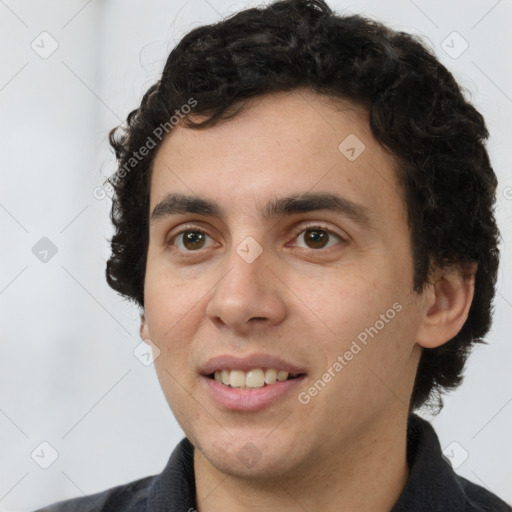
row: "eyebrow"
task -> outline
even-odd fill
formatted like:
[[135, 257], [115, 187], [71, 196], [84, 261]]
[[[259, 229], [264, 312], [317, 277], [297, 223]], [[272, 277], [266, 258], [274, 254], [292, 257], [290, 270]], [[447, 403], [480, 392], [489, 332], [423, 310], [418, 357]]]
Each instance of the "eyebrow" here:
[[[369, 230], [374, 228], [368, 208], [339, 195], [331, 193], [302, 193], [273, 199], [268, 202], [263, 212], [263, 220], [271, 219], [279, 216], [316, 211], [330, 211], [347, 217]], [[217, 217], [225, 221], [226, 214], [223, 208], [215, 202], [203, 197], [176, 193], [170, 193], [155, 206], [151, 215], [150, 223], [152, 224], [165, 217], [176, 214], [194, 213], [200, 215]]]

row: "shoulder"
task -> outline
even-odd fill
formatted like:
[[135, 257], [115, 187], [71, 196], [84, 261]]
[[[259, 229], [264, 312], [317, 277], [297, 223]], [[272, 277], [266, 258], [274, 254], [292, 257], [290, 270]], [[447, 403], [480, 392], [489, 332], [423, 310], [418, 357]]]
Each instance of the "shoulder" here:
[[164, 510], [168, 512], [193, 510], [195, 506], [195, 485], [193, 465], [193, 458], [194, 448], [188, 439], [184, 438], [173, 450], [165, 467], [161, 473], [149, 476], [90, 495], [58, 502], [39, 509], [34, 512], [145, 512], [149, 510]]
[[126, 484], [117, 486], [95, 494], [67, 500], [61, 501], [39, 509], [36, 512], [106, 512], [122, 510], [125, 512], [132, 512], [145, 511], [149, 488], [157, 476], [150, 476]]
[[443, 455], [438, 437], [430, 422], [412, 413], [409, 418], [407, 429], [407, 460], [409, 467], [409, 476], [404, 489], [392, 512], [431, 512], [436, 511], [465, 512], [512, 512], [512, 507], [488, 490], [466, 479], [455, 472], [449, 459]]
[[512, 507], [502, 500], [496, 495], [484, 488], [458, 475], [457, 474], [456, 478], [461, 489], [464, 494], [466, 501], [466, 512], [512, 512]]

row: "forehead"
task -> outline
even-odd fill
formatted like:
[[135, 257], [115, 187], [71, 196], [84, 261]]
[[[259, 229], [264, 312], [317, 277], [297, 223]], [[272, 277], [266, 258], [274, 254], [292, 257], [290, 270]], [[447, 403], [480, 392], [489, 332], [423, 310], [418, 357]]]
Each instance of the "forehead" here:
[[392, 208], [402, 215], [402, 199], [396, 179], [394, 159], [375, 140], [369, 127], [367, 109], [349, 102], [325, 97], [308, 90], [298, 90], [290, 92], [273, 94], [251, 100], [242, 112], [233, 118], [206, 129], [195, 130], [177, 126], [163, 142], [154, 159], [151, 182], [150, 211], [171, 192], [208, 198], [221, 206], [224, 213], [248, 212], [250, 207], [260, 210], [256, 213], [262, 218], [271, 198], [295, 196], [306, 193], [336, 193], [378, 217]]

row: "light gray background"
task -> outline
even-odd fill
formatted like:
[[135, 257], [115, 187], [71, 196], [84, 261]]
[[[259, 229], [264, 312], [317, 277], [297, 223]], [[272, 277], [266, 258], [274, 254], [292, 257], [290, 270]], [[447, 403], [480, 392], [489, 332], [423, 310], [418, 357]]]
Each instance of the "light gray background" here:
[[[201, 24], [213, 22], [251, 3], [216, 0], [163, 1], [107, 0], [48, 1], [0, 0], [0, 129], [1, 159], [0, 220], [1, 224], [0, 325], [0, 509], [5, 512], [27, 511], [57, 500], [79, 496], [160, 472], [183, 434], [169, 411], [152, 366], [145, 367], [132, 353], [139, 344], [137, 310], [121, 300], [105, 283], [104, 268], [109, 252], [109, 198], [97, 199], [105, 176], [112, 174], [115, 163], [107, 142], [107, 131], [124, 120], [129, 111], [137, 107], [145, 90], [158, 78], [169, 51], [187, 31]], [[494, 323], [487, 346], [479, 347], [470, 359], [464, 386], [447, 398], [444, 411], [432, 422], [461, 474], [512, 502], [512, 378], [511, 373], [512, 261], [510, 257], [512, 237], [512, 158], [510, 153], [512, 13], [511, 1], [330, 1], [334, 10], [364, 13], [382, 20], [395, 28], [424, 35], [439, 56], [471, 94], [472, 99], [486, 118], [491, 134], [489, 149], [499, 180], [497, 214], [504, 240]], [[45, 263], [39, 260], [31, 250], [42, 237], [48, 237], [59, 251]], [[51, 452], [42, 442], [48, 442], [60, 455], [47, 470], [37, 465], [50, 462]], [[44, 60], [39, 54], [50, 50], [53, 38], [58, 44], [58, 49]], [[454, 30], [470, 45], [467, 50], [455, 59], [465, 43]]]

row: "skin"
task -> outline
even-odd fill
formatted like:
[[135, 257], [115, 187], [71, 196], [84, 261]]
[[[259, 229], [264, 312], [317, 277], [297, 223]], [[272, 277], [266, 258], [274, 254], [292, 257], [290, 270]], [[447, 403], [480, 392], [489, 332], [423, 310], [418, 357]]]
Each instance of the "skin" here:
[[[226, 219], [195, 214], [174, 214], [151, 223], [145, 285], [145, 307], [140, 330], [141, 337], [161, 350], [154, 364], [163, 392], [182, 429], [195, 447], [194, 463], [199, 511], [246, 510], [389, 511], [403, 490], [408, 474], [406, 459], [406, 429], [409, 400], [422, 347], [436, 347], [454, 337], [466, 319], [473, 295], [473, 281], [465, 281], [455, 268], [438, 273], [422, 294], [413, 293], [413, 267], [405, 205], [395, 175], [393, 158], [372, 138], [365, 109], [349, 102], [334, 101], [304, 88], [257, 98], [238, 116], [205, 130], [191, 130], [178, 125], [160, 147], [154, 161], [150, 193], [150, 212], [170, 192], [198, 195], [215, 201], [226, 210]], [[209, 358], [222, 354], [242, 356], [258, 353], [276, 355], [308, 371], [300, 391], [308, 390], [350, 347], [357, 335], [374, 324], [397, 302], [402, 308], [307, 405], [300, 402], [295, 392], [261, 411], [235, 412], [220, 408], [205, 391], [198, 370]], [[261, 208], [272, 198], [306, 192], [336, 193], [367, 208], [373, 227], [369, 230], [341, 213], [318, 211], [290, 214], [262, 221]], [[337, 146], [352, 133], [366, 145], [363, 153], [350, 162]], [[248, 235], [264, 249], [259, 257], [248, 264], [235, 250]], [[177, 233], [186, 225], [207, 235], [202, 245], [188, 246]], [[307, 229], [319, 224], [332, 232], [324, 246], [308, 242]], [[249, 468], [236, 454], [249, 442], [255, 446], [261, 458]]]

